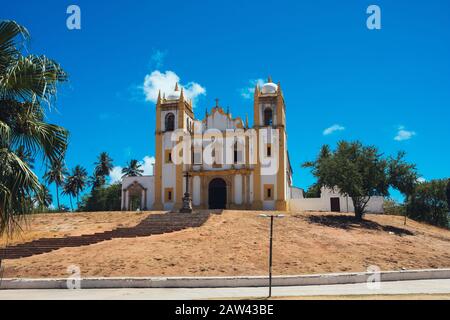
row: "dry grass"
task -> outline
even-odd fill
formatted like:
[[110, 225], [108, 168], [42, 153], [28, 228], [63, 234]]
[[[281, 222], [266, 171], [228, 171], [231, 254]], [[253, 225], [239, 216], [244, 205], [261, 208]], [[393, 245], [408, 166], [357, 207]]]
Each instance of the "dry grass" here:
[[[49, 253], [21, 259], [5, 261], [5, 277], [67, 277], [67, 267], [74, 264], [79, 266], [83, 276], [214, 276], [237, 275], [265, 275], [268, 267], [268, 220], [257, 217], [259, 212], [226, 211], [220, 215], [213, 215], [203, 227], [162, 235], [130, 239], [115, 239], [93, 245], [75, 248], [64, 248]], [[279, 275], [363, 271], [369, 266], [376, 265], [383, 270], [389, 270], [450, 267], [450, 231], [408, 220], [408, 225], [404, 227], [402, 217], [379, 215], [368, 215], [365, 223], [356, 223], [350, 215], [323, 213], [288, 214], [284, 219], [276, 220], [274, 244], [274, 274]], [[29, 227], [38, 234], [40, 229], [69, 228], [94, 232], [99, 230], [98, 226], [111, 228], [113, 224], [106, 224], [111, 219], [118, 219], [113, 222], [122, 224], [130, 217], [129, 225], [135, 224], [146, 215], [136, 217], [136, 213], [100, 213], [98, 221], [91, 220], [79, 226], [79, 219], [61, 220], [61, 217], [46, 220], [49, 224], [38, 223], [39, 227], [33, 225]], [[124, 220], [117, 218], [122, 214]]]

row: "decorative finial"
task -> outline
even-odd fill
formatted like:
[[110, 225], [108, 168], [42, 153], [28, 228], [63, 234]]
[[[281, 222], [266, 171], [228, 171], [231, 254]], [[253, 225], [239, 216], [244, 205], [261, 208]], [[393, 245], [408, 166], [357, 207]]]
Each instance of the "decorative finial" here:
[[272, 82], [272, 78], [269, 74], [268, 81], [268, 83], [272, 83], [273, 81]]
[[248, 130], [249, 126], [248, 114], [246, 114], [245, 125]]
[[161, 90], [159, 90], [158, 94], [157, 103], [160, 103], [161, 101]]
[[219, 100], [217, 97], [215, 100], [216, 104], [216, 108], [219, 108]]
[[228, 105], [227, 108], [227, 115], [230, 115], [230, 109]]
[[175, 86], [174, 92], [175, 91], [179, 91], [179, 88], [178, 81]]
[[183, 88], [181, 88], [180, 99], [180, 101], [184, 101], [184, 92]]
[[259, 84], [256, 84], [254, 92], [254, 95], [255, 97], [258, 96], [260, 91]]

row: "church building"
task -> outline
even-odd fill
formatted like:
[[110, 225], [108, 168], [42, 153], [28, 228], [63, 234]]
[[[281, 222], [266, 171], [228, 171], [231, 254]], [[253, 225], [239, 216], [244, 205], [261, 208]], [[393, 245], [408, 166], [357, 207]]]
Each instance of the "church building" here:
[[[192, 102], [187, 100], [182, 89], [176, 84], [172, 92], [160, 93], [156, 104], [155, 157], [154, 176], [124, 177], [122, 184], [122, 210], [135, 210], [132, 199], [137, 199], [140, 210], [179, 210], [182, 206], [182, 200], [187, 187], [192, 199], [192, 209], [284, 210], [289, 210], [289, 201], [291, 197], [292, 172], [287, 147], [286, 118], [286, 106], [280, 84], [276, 84], [269, 78], [266, 84], [255, 87], [253, 106], [253, 126], [249, 127], [248, 116], [244, 121], [239, 117], [233, 118], [229, 110], [224, 110], [216, 99], [216, 105], [199, 120], [195, 115]], [[193, 141], [188, 153], [185, 148], [179, 153], [176, 145], [180, 141], [174, 138], [174, 132], [181, 132]], [[267, 170], [265, 162], [268, 159], [277, 164], [274, 170]], [[188, 156], [192, 161], [177, 161], [175, 152], [185, 160]], [[210, 151], [211, 161], [207, 161], [206, 151]], [[233, 136], [231, 146], [228, 142], [230, 135]]]

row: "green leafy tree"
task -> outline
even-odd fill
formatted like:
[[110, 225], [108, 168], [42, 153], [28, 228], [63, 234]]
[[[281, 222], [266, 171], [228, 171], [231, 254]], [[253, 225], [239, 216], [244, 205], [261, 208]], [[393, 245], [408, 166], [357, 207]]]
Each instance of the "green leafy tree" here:
[[450, 210], [450, 180], [449, 178], [447, 183], [446, 190], [446, 195], [448, 207]]
[[413, 219], [420, 221], [424, 221], [437, 226], [448, 227], [448, 212], [449, 208], [447, 204], [446, 192], [447, 180], [433, 180], [431, 181], [418, 184], [410, 197], [407, 207], [408, 215]]
[[144, 170], [141, 169], [142, 165], [136, 160], [133, 159], [128, 163], [126, 167], [122, 169], [122, 172], [123, 176], [121, 177], [131, 177], [142, 176], [144, 171]]
[[320, 198], [321, 194], [321, 186], [317, 183], [315, 183], [309, 187], [305, 194], [305, 198]]
[[[311, 168], [313, 174], [317, 179], [319, 185], [331, 188], [337, 187], [342, 195], [351, 197], [354, 205], [356, 218], [362, 219], [365, 213], [367, 205], [371, 198], [375, 196], [388, 196], [392, 180], [402, 181], [407, 179], [401, 176], [403, 173], [399, 171], [395, 179], [390, 179], [389, 172], [389, 168], [391, 164], [389, 159], [385, 159], [374, 146], [364, 146], [359, 142], [350, 142], [340, 141], [335, 151], [331, 151], [329, 146], [323, 146], [315, 161], [305, 163], [302, 167]], [[400, 153], [397, 159], [403, 159]]]
[[64, 183], [67, 175], [68, 175], [68, 171], [66, 167], [65, 166], [64, 161], [62, 158], [52, 162], [47, 168], [47, 170], [43, 178], [46, 183], [50, 185], [54, 183], [56, 187], [57, 208], [60, 209], [59, 193], [61, 187]]
[[[404, 195], [406, 200], [405, 199], [406, 204], [414, 191], [416, 187], [417, 183], [419, 177], [417, 172], [416, 165], [408, 163], [404, 160], [405, 153], [400, 151], [396, 158], [390, 158], [388, 164], [388, 170], [389, 182], [392, 187], [396, 189]], [[406, 224], [407, 214], [407, 209], [404, 212], [405, 221], [404, 219], [404, 224]]]
[[121, 211], [121, 183], [117, 183], [109, 186], [104, 187], [93, 190], [89, 195], [85, 195], [82, 200], [80, 206], [80, 210], [89, 212], [104, 211]]
[[44, 106], [52, 106], [56, 96], [58, 84], [67, 80], [67, 75], [56, 62], [44, 56], [26, 55], [22, 53], [23, 43], [29, 39], [29, 33], [25, 28], [13, 21], [0, 21], [0, 188], [0, 233], [12, 231], [17, 224], [18, 219], [33, 211], [30, 198], [40, 191], [41, 185], [30, 164], [15, 152], [22, 147], [21, 155], [29, 155], [34, 158], [38, 155], [42, 156], [44, 161], [52, 164], [62, 157], [67, 147], [67, 132], [64, 128], [45, 122]]

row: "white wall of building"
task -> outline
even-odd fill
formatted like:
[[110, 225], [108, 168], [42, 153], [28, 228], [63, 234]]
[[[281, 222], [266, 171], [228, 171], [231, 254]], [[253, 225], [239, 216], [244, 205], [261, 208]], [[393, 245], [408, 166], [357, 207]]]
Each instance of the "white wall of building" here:
[[[154, 196], [155, 192], [154, 187], [154, 176], [142, 176], [140, 177], [124, 177], [122, 180], [122, 189], [126, 189], [130, 186], [134, 184], [135, 182], [139, 183], [142, 187], [147, 189], [147, 202], [145, 205], [146, 208], [150, 210], [153, 206], [154, 202]], [[126, 198], [122, 200], [122, 207], [128, 207], [128, 203], [126, 203]]]
[[[339, 198], [340, 206], [340, 212], [354, 212], [354, 209], [351, 197], [342, 196], [335, 190], [331, 190], [326, 188], [322, 188], [320, 198], [290, 198], [290, 211], [331, 211], [331, 198]], [[371, 197], [367, 206], [366, 212], [373, 213], [383, 213], [384, 211], [383, 205], [384, 205], [384, 197]]]

